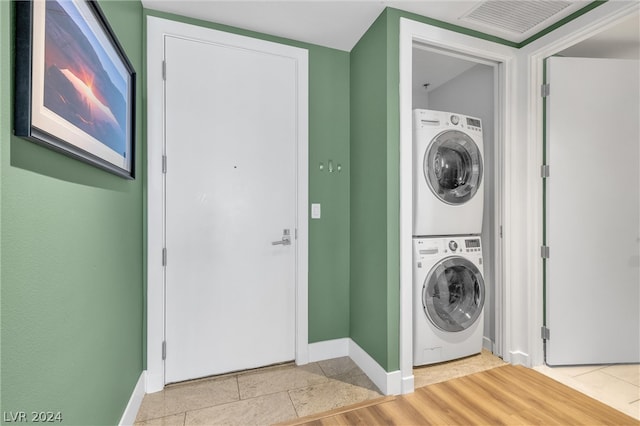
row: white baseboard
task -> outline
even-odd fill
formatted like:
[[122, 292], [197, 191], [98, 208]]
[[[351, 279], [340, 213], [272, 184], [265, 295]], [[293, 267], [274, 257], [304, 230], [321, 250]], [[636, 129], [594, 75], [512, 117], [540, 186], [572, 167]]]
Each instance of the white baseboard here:
[[153, 393], [161, 391], [164, 389], [164, 374], [150, 374], [147, 370], [146, 377], [146, 384], [145, 389], [146, 393]]
[[508, 362], [514, 365], [519, 365], [530, 366], [530, 359], [529, 355], [520, 351], [510, 351], [509, 354], [509, 358]]
[[493, 353], [494, 352], [493, 343], [490, 338], [484, 337], [483, 336], [483, 340], [482, 345], [483, 349], [487, 350]]
[[130, 426], [134, 424], [138, 412], [142, 403], [145, 394], [146, 382], [146, 371], [143, 370], [133, 390], [132, 394], [121, 418], [119, 424], [121, 426]]
[[404, 389], [406, 393], [413, 392], [413, 375], [403, 380], [400, 369], [392, 372], [387, 372], [367, 353], [356, 343], [350, 338], [343, 338], [309, 344], [309, 362], [316, 362], [339, 357], [349, 356], [380, 390], [384, 395], [399, 395]]
[[340, 339], [329, 340], [313, 343], [308, 345], [309, 362], [315, 362], [340, 357], [349, 356], [349, 338], [342, 338]]
[[385, 395], [397, 395], [401, 393], [402, 383], [401, 371], [399, 370], [388, 372], [383, 368], [366, 352], [355, 342], [349, 338], [349, 355], [352, 359]]
[[410, 375], [410, 376], [402, 378], [401, 386], [401, 390], [402, 394], [406, 394], [413, 393], [415, 390], [415, 386], [414, 375]]

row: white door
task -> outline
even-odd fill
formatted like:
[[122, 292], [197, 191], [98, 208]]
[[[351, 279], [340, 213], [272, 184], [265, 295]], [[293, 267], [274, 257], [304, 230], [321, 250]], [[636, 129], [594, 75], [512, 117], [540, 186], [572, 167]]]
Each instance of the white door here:
[[547, 78], [550, 85], [550, 95], [546, 98], [547, 159], [551, 174], [546, 180], [546, 234], [550, 257], [546, 262], [546, 323], [550, 333], [546, 346], [546, 362], [550, 365], [621, 363], [640, 362], [640, 195], [639, 71], [638, 61], [627, 60], [566, 58], [552, 57], [547, 61]]
[[298, 94], [296, 61], [290, 57], [251, 49], [244, 46], [210, 43], [176, 37], [165, 37], [166, 80], [165, 87], [166, 155], [167, 159], [166, 184], [166, 348], [165, 379], [167, 383], [287, 361], [295, 359], [296, 295], [296, 159]]

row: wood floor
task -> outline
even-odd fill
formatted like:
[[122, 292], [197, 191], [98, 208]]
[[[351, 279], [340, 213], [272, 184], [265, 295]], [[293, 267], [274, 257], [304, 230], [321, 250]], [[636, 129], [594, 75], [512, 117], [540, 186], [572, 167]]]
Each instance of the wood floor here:
[[288, 425], [437, 425], [640, 425], [639, 421], [530, 369], [520, 366], [507, 365], [476, 374], [416, 389], [413, 394], [387, 397], [336, 410], [316, 416], [311, 416], [284, 423]]

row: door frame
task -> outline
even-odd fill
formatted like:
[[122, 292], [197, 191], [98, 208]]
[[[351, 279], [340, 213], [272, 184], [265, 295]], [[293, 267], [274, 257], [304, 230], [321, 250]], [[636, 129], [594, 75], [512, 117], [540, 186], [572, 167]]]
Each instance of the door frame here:
[[146, 208], [147, 230], [147, 310], [147, 332], [146, 393], [161, 391], [165, 384], [163, 345], [165, 338], [165, 269], [163, 265], [163, 252], [165, 237], [165, 216], [164, 205], [165, 182], [163, 170], [163, 160], [165, 140], [163, 63], [164, 57], [164, 37], [172, 36], [266, 52], [291, 58], [296, 61], [298, 94], [296, 164], [297, 179], [296, 188], [296, 227], [297, 231], [296, 258], [296, 304], [295, 360], [297, 364], [307, 364], [309, 359], [308, 348], [308, 50], [212, 29], [151, 16], [147, 16], [146, 24], [147, 56], [146, 68], [147, 82], [147, 204]]
[[[495, 82], [495, 133], [496, 137], [495, 152], [495, 208], [496, 214], [495, 225], [496, 326], [495, 351], [510, 360], [508, 351], [511, 347], [511, 285], [516, 272], [510, 267], [513, 248], [516, 244], [510, 232], [512, 211], [510, 207], [514, 201], [513, 189], [509, 177], [518, 172], [511, 167], [513, 131], [515, 96], [516, 49], [503, 45], [404, 18], [400, 18], [400, 75], [400, 367], [402, 380], [401, 393], [411, 393], [414, 389], [413, 366], [413, 321], [412, 213], [413, 181], [412, 118], [412, 50], [414, 41], [442, 50], [472, 58], [478, 62], [495, 64], [496, 77]], [[506, 231], [503, 238], [499, 235], [501, 225]]]
[[523, 285], [528, 303], [528, 318], [524, 318], [526, 329], [530, 366], [544, 365], [544, 342], [541, 336], [544, 315], [543, 276], [543, 260], [540, 254], [540, 248], [543, 244], [543, 180], [540, 174], [540, 168], [543, 163], [544, 118], [543, 111], [544, 98], [540, 94], [540, 89], [544, 81], [544, 62], [546, 58], [574, 45], [616, 25], [634, 13], [640, 11], [640, 4], [633, 2], [606, 2], [605, 4], [570, 22], [553, 32], [522, 48], [520, 54], [524, 62], [523, 72], [528, 74], [524, 99], [519, 101], [524, 115], [523, 126], [518, 135], [526, 147], [526, 198], [530, 216], [525, 233], [527, 244], [527, 270], [529, 278]]

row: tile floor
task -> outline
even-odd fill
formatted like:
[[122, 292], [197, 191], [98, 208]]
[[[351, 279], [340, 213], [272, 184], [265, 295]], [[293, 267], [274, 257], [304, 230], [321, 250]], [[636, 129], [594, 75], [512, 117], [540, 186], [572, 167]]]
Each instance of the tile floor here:
[[262, 425], [271, 424], [326, 411], [343, 406], [382, 396], [378, 389], [350, 358], [343, 357], [298, 367], [292, 364], [288, 364], [167, 386], [162, 392], [145, 395], [136, 419], [136, 425]]
[[541, 366], [534, 369], [556, 380], [581, 392], [610, 406], [630, 416], [640, 420], [640, 364], [632, 364], [628, 365], [599, 365], [589, 366], [555, 367]]
[[456, 360], [414, 368], [414, 387], [417, 388], [476, 373], [506, 364], [502, 359], [483, 349], [480, 354], [471, 356]]

